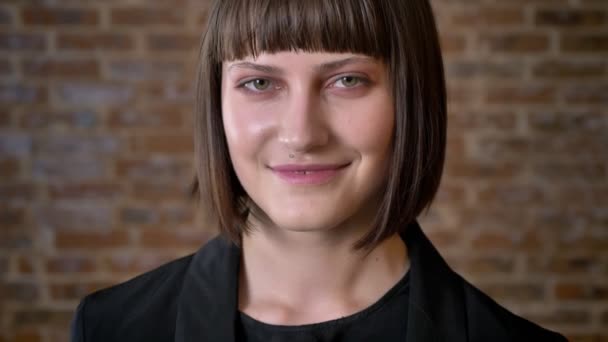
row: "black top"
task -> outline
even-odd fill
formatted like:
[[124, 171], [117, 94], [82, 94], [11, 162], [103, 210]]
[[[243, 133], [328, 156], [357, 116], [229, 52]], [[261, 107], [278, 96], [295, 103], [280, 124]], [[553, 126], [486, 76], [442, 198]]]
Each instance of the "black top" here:
[[[239, 248], [225, 239], [219, 237], [210, 241], [195, 254], [176, 260], [124, 283], [88, 295], [81, 302], [74, 317], [71, 330], [71, 341], [76, 342], [236, 342], [236, 324], [238, 320], [238, 277], [241, 254]], [[407, 246], [410, 263], [409, 288], [409, 299], [407, 306], [406, 338], [410, 342], [492, 342], [525, 341], [561, 342], [566, 340], [563, 336], [545, 329], [508, 311], [450, 269], [415, 221], [404, 227], [401, 236]]]
[[406, 340], [409, 271], [394, 285], [394, 286], [377, 301], [363, 310], [348, 316], [333, 320], [313, 324], [290, 326], [268, 324], [258, 321], [240, 311], [240, 320], [237, 324], [237, 342], [276, 342], [280, 341], [299, 342], [353, 342], [384, 341], [388, 342], [397, 341], [401, 342]]

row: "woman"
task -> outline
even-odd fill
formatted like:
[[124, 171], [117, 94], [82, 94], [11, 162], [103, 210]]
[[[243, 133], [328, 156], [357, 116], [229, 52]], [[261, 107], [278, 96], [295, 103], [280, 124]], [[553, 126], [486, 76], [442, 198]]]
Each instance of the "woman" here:
[[417, 216], [430, 205], [440, 182], [444, 158], [446, 126], [446, 99], [442, 60], [433, 15], [427, 0], [220, 0], [212, 6], [201, 54], [195, 134], [197, 176], [193, 189], [209, 222], [216, 224], [223, 234], [202, 247], [196, 254], [179, 259], [125, 283], [88, 295], [80, 304], [72, 327], [73, 341], [500, 341], [564, 341], [563, 337], [513, 315], [454, 273], [439, 256], [416, 222]]

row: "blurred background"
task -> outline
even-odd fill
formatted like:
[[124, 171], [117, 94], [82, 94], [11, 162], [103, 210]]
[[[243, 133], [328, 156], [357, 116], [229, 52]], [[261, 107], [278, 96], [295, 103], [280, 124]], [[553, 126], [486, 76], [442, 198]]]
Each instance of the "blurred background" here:
[[[215, 233], [197, 218], [193, 203], [188, 200], [187, 189], [193, 174], [192, 114], [197, 52], [208, 6], [207, 0], [0, 0], [0, 342], [67, 342], [69, 321], [82, 296], [151, 269], [179, 256], [194, 252]], [[511, 310], [539, 324], [566, 334], [573, 341], [608, 341], [608, 0], [432, 0], [440, 29], [449, 86], [449, 137], [447, 162], [441, 190], [432, 209], [420, 219], [421, 224], [453, 268]]]

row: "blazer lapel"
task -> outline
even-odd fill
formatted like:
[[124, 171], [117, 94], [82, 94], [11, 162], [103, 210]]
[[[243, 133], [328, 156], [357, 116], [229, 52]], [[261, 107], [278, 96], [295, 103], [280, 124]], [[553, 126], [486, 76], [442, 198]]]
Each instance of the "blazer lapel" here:
[[238, 289], [238, 271], [240, 260], [240, 252], [237, 246], [222, 237], [218, 236], [205, 245], [195, 254], [186, 274], [178, 303], [175, 337], [175, 342], [197, 342], [208, 341], [235, 342], [235, 323], [237, 311]]
[[464, 300], [464, 290], [461, 278], [452, 271], [422, 231], [418, 223], [414, 220], [401, 235], [406, 243], [410, 260], [410, 299], [408, 313], [407, 341], [423, 342], [430, 341], [445, 341], [456, 342], [467, 341], [466, 320], [466, 310]]

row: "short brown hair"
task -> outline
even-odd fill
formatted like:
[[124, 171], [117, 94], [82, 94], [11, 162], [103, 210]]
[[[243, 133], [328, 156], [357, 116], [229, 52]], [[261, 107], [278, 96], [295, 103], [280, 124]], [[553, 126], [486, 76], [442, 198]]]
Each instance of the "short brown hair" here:
[[219, 226], [220, 231], [239, 245], [241, 234], [248, 229], [247, 220], [249, 199], [238, 179], [230, 161], [222, 120], [221, 94], [222, 62], [262, 53], [293, 50], [360, 53], [377, 58], [386, 63], [392, 85], [395, 113], [394, 139], [386, 190], [372, 228], [354, 247], [370, 249], [385, 239], [400, 231], [430, 205], [439, 187], [444, 161], [446, 137], [446, 94], [443, 64], [434, 17], [428, 0], [216, 0], [212, 6], [201, 48], [197, 90], [197, 102], [195, 116], [195, 158], [196, 176], [192, 185], [192, 196], [198, 199], [206, 218]]

